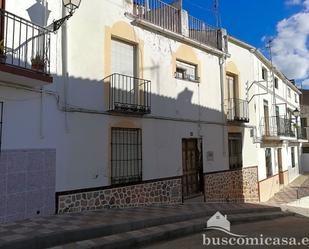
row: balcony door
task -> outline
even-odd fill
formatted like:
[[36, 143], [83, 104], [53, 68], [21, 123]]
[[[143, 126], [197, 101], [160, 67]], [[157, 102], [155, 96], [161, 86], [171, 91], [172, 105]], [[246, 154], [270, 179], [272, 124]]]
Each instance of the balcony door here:
[[270, 131], [269, 116], [269, 110], [268, 101], [264, 100], [264, 123], [265, 131], [265, 135], [269, 136], [270, 135]]
[[238, 107], [235, 100], [237, 97], [237, 91], [236, 78], [234, 75], [228, 74], [226, 76], [227, 91], [228, 105], [228, 114], [230, 118], [235, 119], [233, 118], [238, 116], [237, 115], [239, 112]]
[[138, 105], [138, 81], [135, 77], [137, 76], [136, 55], [136, 45], [132, 44], [116, 39], [112, 39], [112, 48], [111, 65], [111, 69], [113, 74], [117, 74], [114, 78], [114, 82], [112, 82], [114, 90], [113, 96], [114, 100], [117, 105], [126, 105], [128, 109]]

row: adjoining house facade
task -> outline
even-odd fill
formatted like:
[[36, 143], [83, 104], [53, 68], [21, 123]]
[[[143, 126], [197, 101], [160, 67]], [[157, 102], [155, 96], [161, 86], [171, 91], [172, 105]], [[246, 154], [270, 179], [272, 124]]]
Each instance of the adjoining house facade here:
[[[306, 134], [309, 134], [308, 126], [309, 110], [309, 90], [303, 89], [302, 88], [301, 103], [301, 123], [303, 128], [303, 132]], [[302, 150], [302, 155], [301, 166], [302, 164], [301, 171], [303, 173], [309, 173], [309, 143], [307, 142], [305, 143], [303, 143]]]
[[[264, 201], [279, 189], [282, 177], [285, 184], [297, 176], [301, 141], [294, 136], [290, 113], [300, 105], [287, 96], [289, 88], [292, 96], [301, 94], [296, 87], [279, 72], [272, 69], [269, 62], [249, 46], [227, 35], [225, 30], [212, 28], [205, 23], [191, 16], [183, 8], [180, 0], [170, 5], [158, 0], [119, 0], [109, 1], [101, 0], [83, 1], [80, 8], [57, 34], [49, 33], [45, 26], [65, 15], [61, 1], [2, 1], [0, 23], [3, 45], [0, 50], [1, 153], [0, 162], [0, 222], [42, 215], [108, 208], [182, 203], [189, 198], [202, 195], [205, 202], [239, 201], [254, 202]], [[277, 76], [279, 88], [273, 102], [271, 72]], [[278, 170], [276, 164], [279, 148], [282, 155], [282, 168]], [[274, 102], [279, 106], [279, 115], [273, 113]], [[262, 79], [262, 66], [267, 72]], [[278, 122], [280, 129], [272, 126]], [[284, 127], [280, 126], [283, 115]]]

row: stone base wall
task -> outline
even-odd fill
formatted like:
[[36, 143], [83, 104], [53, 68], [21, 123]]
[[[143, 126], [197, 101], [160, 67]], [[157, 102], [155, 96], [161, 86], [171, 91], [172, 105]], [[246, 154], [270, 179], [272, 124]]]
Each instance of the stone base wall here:
[[1, 152], [0, 159], [0, 222], [7, 222], [40, 216], [50, 215], [55, 213], [55, 182], [56, 160], [56, 150], [50, 149], [26, 149], [24, 150], [5, 150]]
[[205, 192], [206, 202], [259, 202], [258, 170], [258, 167], [252, 167], [246, 168], [240, 170], [228, 171], [206, 174], [204, 178], [205, 180]]
[[83, 191], [74, 191], [74, 193], [58, 193], [57, 198], [58, 202], [57, 206], [59, 214], [63, 213], [80, 212], [87, 210], [97, 210], [105, 208], [118, 208], [135, 207], [168, 204], [178, 204], [182, 203], [182, 182], [180, 178], [173, 178], [175, 179], [159, 180], [155, 182], [151, 182], [128, 186], [101, 189], [90, 191], [85, 190]]

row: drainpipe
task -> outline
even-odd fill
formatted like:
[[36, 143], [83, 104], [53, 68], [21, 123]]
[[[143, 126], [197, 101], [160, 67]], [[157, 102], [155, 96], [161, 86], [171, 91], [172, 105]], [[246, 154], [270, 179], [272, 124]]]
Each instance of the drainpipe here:
[[[221, 98], [221, 105], [222, 123], [224, 123], [225, 125], [226, 120], [225, 121], [224, 104], [224, 68], [225, 60], [226, 60], [225, 56], [219, 58], [220, 74], [220, 80]], [[225, 130], [225, 126], [224, 124], [222, 127], [222, 136], [223, 152], [223, 156], [227, 155], [226, 154], [226, 148], [225, 143], [226, 139]]]
[[[69, 132], [68, 119], [67, 105], [68, 93], [68, 79], [69, 75], [68, 70], [68, 50], [67, 37], [68, 39], [67, 32], [67, 23], [66, 23], [62, 26], [61, 39], [61, 44], [62, 50], [61, 48], [62, 68], [63, 85], [64, 101], [64, 106], [65, 114], [64, 112], [65, 118], [65, 128], [67, 134]], [[66, 16], [66, 11], [63, 5], [62, 8], [62, 15], [63, 17]]]

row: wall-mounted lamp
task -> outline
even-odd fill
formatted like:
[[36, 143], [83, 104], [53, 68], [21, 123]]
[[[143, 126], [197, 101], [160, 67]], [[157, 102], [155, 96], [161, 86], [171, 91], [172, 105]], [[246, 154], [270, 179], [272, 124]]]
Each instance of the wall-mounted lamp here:
[[75, 10], [79, 8], [81, 1], [82, 0], [63, 0], [63, 6], [67, 9], [69, 14], [62, 18], [53, 22], [52, 24], [48, 26], [48, 29], [52, 31], [52, 32], [56, 32], [64, 23], [66, 21], [74, 15]]
[[300, 112], [297, 108], [293, 111], [293, 115], [297, 118], [300, 116]]

